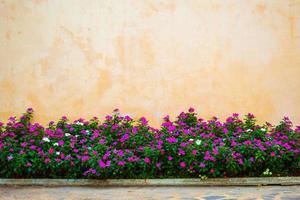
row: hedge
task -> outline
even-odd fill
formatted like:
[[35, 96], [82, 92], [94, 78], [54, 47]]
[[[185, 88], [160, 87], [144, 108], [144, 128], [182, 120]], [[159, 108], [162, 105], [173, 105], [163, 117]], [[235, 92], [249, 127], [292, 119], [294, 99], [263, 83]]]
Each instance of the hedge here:
[[20, 118], [10, 117], [7, 123], [0, 122], [0, 178], [90, 178], [94, 179], [135, 178], [186, 178], [229, 177], [276, 176], [300, 176], [300, 126], [293, 128], [291, 120], [286, 116], [277, 126], [266, 122], [262, 125], [258, 125], [253, 114], [248, 114], [242, 120], [236, 112], [222, 123], [216, 116], [209, 120], [199, 118], [192, 107], [186, 112], [181, 112], [175, 120], [171, 120], [169, 116], [164, 117], [160, 128], [151, 127], [145, 117], [135, 120], [128, 116], [122, 116], [117, 109], [111, 115], [107, 115], [102, 123], [96, 116], [90, 120], [80, 119], [71, 122], [64, 116], [57, 122], [52, 121], [45, 127], [37, 123], [32, 123], [33, 109], [29, 108]]

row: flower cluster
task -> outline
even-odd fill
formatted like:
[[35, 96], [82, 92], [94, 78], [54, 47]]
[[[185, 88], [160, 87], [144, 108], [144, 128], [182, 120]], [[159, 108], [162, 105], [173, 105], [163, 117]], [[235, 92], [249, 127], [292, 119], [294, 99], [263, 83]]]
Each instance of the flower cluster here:
[[20, 118], [10, 117], [7, 123], [0, 123], [0, 177], [11, 178], [95, 178], [99, 179], [116, 178], [189, 178], [224, 177], [255, 176], [271, 175], [276, 176], [287, 176], [300, 175], [300, 126], [293, 128], [291, 121], [286, 117], [276, 126], [269, 123], [258, 125], [253, 114], [248, 114], [241, 120], [238, 114], [234, 114], [222, 122], [215, 117], [207, 121], [198, 117], [193, 108], [181, 113], [175, 120], [171, 120], [169, 116], [164, 117], [160, 129], [150, 127], [145, 116], [135, 121], [129, 116], [121, 116], [117, 109], [112, 115], [106, 115], [105, 119], [102, 123], [95, 117], [90, 120], [80, 119], [71, 122], [64, 116], [57, 122], [52, 121], [45, 127], [37, 123], [32, 123], [33, 111], [30, 107]]

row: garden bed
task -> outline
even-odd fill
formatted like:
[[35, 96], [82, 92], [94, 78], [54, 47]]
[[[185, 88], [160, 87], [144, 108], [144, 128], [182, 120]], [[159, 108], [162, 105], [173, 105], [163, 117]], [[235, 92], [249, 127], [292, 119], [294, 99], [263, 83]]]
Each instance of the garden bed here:
[[[221, 179], [228, 183], [232, 180], [291, 180], [291, 178], [278, 178], [281, 176], [300, 176], [300, 126], [293, 128], [291, 121], [286, 117], [276, 125], [266, 123], [261, 125], [257, 124], [254, 116], [250, 113], [241, 120], [238, 114], [234, 114], [222, 122], [215, 117], [207, 121], [198, 117], [191, 107], [188, 112], [182, 112], [175, 120], [171, 120], [169, 116], [164, 117], [160, 128], [151, 127], [145, 117], [135, 120], [128, 116], [122, 116], [116, 109], [112, 115], [107, 115], [102, 123], [95, 117], [90, 120], [79, 119], [71, 122], [64, 116], [57, 122], [51, 122], [45, 127], [37, 123], [32, 123], [33, 110], [29, 109], [19, 118], [11, 117], [7, 123], [0, 123], [0, 178], [19, 178], [21, 182], [26, 178], [33, 178], [32, 182], [44, 180], [38, 178], [67, 179], [82, 181], [79, 179], [92, 179], [85, 182], [106, 183], [113, 183], [119, 179], [129, 184], [128, 179], [143, 179], [136, 182], [151, 183], [157, 181], [163, 182], [169, 180], [186, 180], [190, 183], [212, 183], [213, 178], [244, 177], [274, 177], [267, 179], [248, 178], [236, 179]], [[295, 181], [300, 179], [295, 177]], [[6, 179], [1, 179], [4, 183]]]

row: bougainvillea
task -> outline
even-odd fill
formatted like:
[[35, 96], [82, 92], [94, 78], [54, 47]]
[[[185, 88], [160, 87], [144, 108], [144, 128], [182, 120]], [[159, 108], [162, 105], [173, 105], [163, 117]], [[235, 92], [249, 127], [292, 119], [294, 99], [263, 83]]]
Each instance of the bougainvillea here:
[[171, 120], [169, 116], [164, 117], [161, 127], [157, 129], [149, 126], [147, 119], [143, 117], [138, 120], [134, 120], [128, 116], [121, 116], [116, 109], [113, 114], [106, 116], [104, 121], [100, 122], [96, 117], [90, 120], [78, 119], [71, 123], [65, 115], [56, 123], [52, 121], [47, 127], [31, 122], [33, 111], [30, 107], [20, 118], [10, 117], [7, 123], [0, 123], [0, 177], [13, 178], [96, 178], [100, 179], [115, 178], [181, 178], [214, 177], [267, 176], [287, 176], [300, 175], [300, 126], [293, 128], [291, 121], [286, 116], [276, 127], [267, 122], [263, 125], [257, 125], [254, 115], [250, 114], [246, 115], [242, 121], [238, 114], [234, 114], [221, 123], [216, 116], [207, 121], [197, 117], [193, 108], [179, 114], [176, 120]]

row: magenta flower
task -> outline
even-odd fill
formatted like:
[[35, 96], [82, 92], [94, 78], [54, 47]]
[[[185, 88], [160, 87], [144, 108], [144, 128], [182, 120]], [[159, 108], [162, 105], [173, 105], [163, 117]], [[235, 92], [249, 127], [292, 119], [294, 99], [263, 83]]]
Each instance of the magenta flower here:
[[99, 160], [98, 163], [100, 167], [101, 168], [105, 168], [106, 166], [106, 164], [101, 160]]
[[172, 156], [168, 156], [168, 160], [170, 161], [174, 159], [173, 158]]
[[123, 166], [127, 163], [124, 161], [118, 161], [117, 165], [118, 164], [119, 166]]
[[229, 134], [227, 133], [229, 132], [227, 128], [223, 128], [222, 132], [225, 134]]
[[166, 141], [170, 143], [176, 143], [177, 141], [178, 140], [174, 137], [168, 137], [170, 138], [166, 138]]
[[144, 161], [146, 163], [150, 163], [151, 162], [150, 158], [145, 158]]
[[176, 126], [172, 125], [171, 124], [168, 128], [168, 131], [171, 132], [175, 131], [176, 130]]
[[58, 140], [58, 145], [61, 146], [62, 146], [66, 143], [62, 140], [60, 140], [59, 142]]
[[90, 156], [85, 155], [81, 157], [83, 163], [84, 162], [85, 162], [89, 160], [90, 158]]
[[191, 113], [195, 111], [195, 109], [191, 107], [188, 109], [188, 113], [189, 112]]
[[99, 144], [100, 144], [104, 145], [105, 143], [105, 139], [101, 139], [99, 140]]
[[195, 155], [197, 155], [198, 151], [199, 150], [194, 150], [196, 149], [192, 150], [192, 154]]
[[186, 163], [184, 162], [180, 162], [180, 166], [181, 168], [185, 168], [186, 167]]
[[239, 159], [238, 162], [240, 165], [243, 165], [244, 163], [243, 159]]
[[124, 153], [121, 149], [117, 154], [117, 156], [122, 157], [124, 156]]

